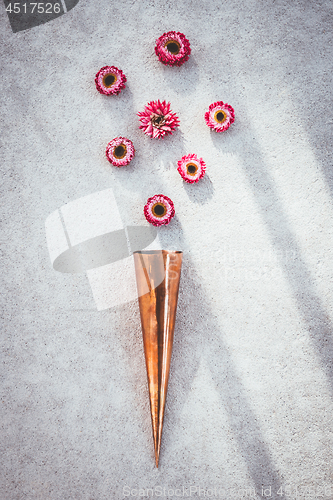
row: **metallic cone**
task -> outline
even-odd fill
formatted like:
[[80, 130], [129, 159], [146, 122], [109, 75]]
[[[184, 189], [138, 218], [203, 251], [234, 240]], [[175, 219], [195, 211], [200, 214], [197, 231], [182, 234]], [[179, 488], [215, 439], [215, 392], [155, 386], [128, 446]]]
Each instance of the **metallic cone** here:
[[174, 329], [177, 305], [182, 258], [182, 252], [174, 251], [156, 250], [158, 251], [143, 251], [135, 252], [134, 256], [142, 329], [145, 355], [147, 372], [155, 452], [156, 466], [158, 467], [165, 406], [173, 342]]

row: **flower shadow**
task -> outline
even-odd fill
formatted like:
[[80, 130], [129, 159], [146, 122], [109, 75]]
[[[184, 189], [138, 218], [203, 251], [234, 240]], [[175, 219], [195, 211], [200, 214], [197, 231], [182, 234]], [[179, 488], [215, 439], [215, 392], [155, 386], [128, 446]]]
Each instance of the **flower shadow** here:
[[[241, 119], [237, 119], [226, 131], [222, 132], [215, 132], [214, 130], [210, 130], [211, 138], [213, 143], [216, 148], [232, 154], [237, 154], [237, 151], [243, 142], [244, 133], [247, 140], [248, 140], [250, 136], [248, 131], [246, 131], [246, 127]], [[242, 134], [242, 141], [240, 141], [240, 134]]]
[[[279, 259], [281, 268], [288, 280], [298, 308], [306, 324], [309, 335], [321, 361], [323, 369], [330, 383], [331, 392], [333, 395], [333, 342], [331, 334], [333, 330], [333, 325], [316, 290], [312, 276], [302, 256], [302, 251], [285, 213], [284, 208], [276, 190], [274, 181], [268, 169], [255, 137], [255, 133], [249, 126], [247, 131], [242, 133], [242, 141], [238, 141], [236, 150], [233, 136], [231, 140], [223, 141], [218, 137], [214, 138], [214, 143], [217, 148], [224, 151], [228, 150], [238, 154], [242, 168], [264, 220], [270, 239]], [[286, 258], [287, 254], [294, 257]]]
[[206, 173], [204, 177], [199, 182], [194, 184], [190, 184], [184, 181], [184, 187], [188, 197], [193, 202], [202, 205], [206, 203], [213, 197], [214, 193], [214, 187], [212, 182], [210, 179], [208, 174]]
[[[115, 130], [114, 136], [125, 136], [132, 140], [135, 144], [139, 138], [138, 123], [133, 102], [133, 94], [126, 82], [126, 87], [116, 96], [107, 96], [101, 94], [100, 98], [102, 99], [105, 108], [112, 121], [112, 129]], [[110, 140], [114, 138], [111, 136]]]
[[195, 58], [191, 55], [188, 61], [186, 61], [183, 65], [179, 67], [175, 67], [163, 66], [163, 75], [164, 79], [168, 86], [172, 88], [177, 94], [186, 95], [193, 93], [196, 89], [199, 82], [199, 72], [198, 65], [195, 60]]
[[177, 128], [172, 135], [167, 137], [164, 139], [159, 141], [157, 153], [158, 153], [158, 157], [165, 170], [169, 170], [174, 167], [175, 168], [180, 157], [184, 155], [186, 151], [184, 144], [184, 135], [180, 128]]

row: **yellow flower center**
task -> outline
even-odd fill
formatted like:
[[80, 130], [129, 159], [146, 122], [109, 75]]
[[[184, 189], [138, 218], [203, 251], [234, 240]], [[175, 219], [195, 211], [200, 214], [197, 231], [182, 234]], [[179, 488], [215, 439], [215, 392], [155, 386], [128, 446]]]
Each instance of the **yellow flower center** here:
[[113, 155], [116, 159], [120, 159], [124, 158], [127, 152], [127, 148], [125, 144], [121, 144], [115, 147], [113, 151]]
[[214, 115], [214, 118], [217, 122], [222, 124], [227, 118], [227, 116], [225, 112], [221, 110], [217, 110]]
[[166, 214], [167, 210], [166, 206], [163, 203], [159, 202], [158, 202], [153, 205], [152, 210], [153, 215], [160, 218], [161, 217], [162, 217]]
[[113, 73], [107, 73], [109, 74], [104, 75], [103, 80], [103, 85], [108, 88], [112, 86], [117, 80], [117, 76]]
[[188, 163], [187, 165], [186, 163], [187, 174], [194, 176], [196, 173], [198, 169], [198, 166], [196, 164], [192, 163]]
[[171, 54], [177, 55], [179, 52], [181, 47], [180, 46], [179, 42], [175, 40], [168, 40], [164, 46]]

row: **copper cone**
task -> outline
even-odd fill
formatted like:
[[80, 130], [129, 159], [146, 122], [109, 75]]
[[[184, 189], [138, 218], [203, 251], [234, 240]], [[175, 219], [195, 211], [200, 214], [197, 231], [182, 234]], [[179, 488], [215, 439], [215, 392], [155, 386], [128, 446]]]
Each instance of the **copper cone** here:
[[174, 251], [156, 250], [158, 251], [145, 251], [135, 252], [134, 256], [143, 338], [148, 381], [156, 464], [158, 468], [165, 404], [166, 400], [174, 331], [182, 258], [182, 252]]

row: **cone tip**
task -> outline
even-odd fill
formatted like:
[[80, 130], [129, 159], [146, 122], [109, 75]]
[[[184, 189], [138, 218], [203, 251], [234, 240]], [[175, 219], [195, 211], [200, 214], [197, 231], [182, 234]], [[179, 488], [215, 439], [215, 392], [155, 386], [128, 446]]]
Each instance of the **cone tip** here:
[[158, 468], [159, 464], [159, 451], [156, 450], [155, 452], [155, 456], [156, 468]]

